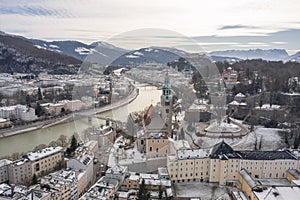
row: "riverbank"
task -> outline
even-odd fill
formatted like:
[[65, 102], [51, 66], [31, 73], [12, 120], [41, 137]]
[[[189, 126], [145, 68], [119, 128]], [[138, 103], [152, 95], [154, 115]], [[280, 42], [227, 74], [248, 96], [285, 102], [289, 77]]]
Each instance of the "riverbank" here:
[[[36, 130], [43, 128], [43, 129], [51, 127], [56, 125], [74, 121], [74, 113], [64, 116], [60, 117], [60, 119], [52, 119], [44, 121], [33, 123], [28, 125], [15, 127], [4, 129], [0, 131], [0, 139], [21, 134], [22, 134]], [[118, 101], [108, 105], [102, 107], [90, 109], [91, 110], [79, 112], [81, 113], [98, 114], [112, 110], [130, 103], [136, 99], [139, 94], [139, 90], [135, 87], [132, 92], [126, 97]]]

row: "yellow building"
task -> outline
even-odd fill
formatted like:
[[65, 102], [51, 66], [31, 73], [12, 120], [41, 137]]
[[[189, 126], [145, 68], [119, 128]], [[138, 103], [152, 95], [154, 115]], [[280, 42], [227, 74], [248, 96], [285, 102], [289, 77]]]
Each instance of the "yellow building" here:
[[169, 155], [167, 159], [167, 165], [171, 180], [174, 182], [197, 181], [203, 181], [216, 182], [222, 185], [231, 185], [238, 180], [240, 170], [244, 168], [248, 171], [250, 175], [256, 178], [286, 178], [286, 171], [290, 169], [297, 169], [297, 164], [298, 162], [296, 157], [288, 151], [235, 151], [227, 144], [224, 141], [217, 144], [212, 148], [204, 149], [191, 149], [179, 150], [173, 155]]
[[61, 147], [47, 147], [47, 148], [34, 152], [29, 153], [24, 156], [26, 158], [30, 160], [31, 164], [32, 175], [34, 174], [37, 176], [41, 176], [47, 173], [55, 170], [63, 160], [63, 148]]

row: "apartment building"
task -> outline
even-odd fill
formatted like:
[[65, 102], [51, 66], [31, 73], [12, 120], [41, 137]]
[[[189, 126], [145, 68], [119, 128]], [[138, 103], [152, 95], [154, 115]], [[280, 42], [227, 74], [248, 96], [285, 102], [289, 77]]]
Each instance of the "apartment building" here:
[[41, 178], [41, 184], [46, 185], [52, 189], [54, 189], [59, 192], [59, 196], [63, 199], [76, 200], [79, 198], [78, 191], [77, 176], [75, 171], [71, 170], [60, 170]]
[[8, 175], [9, 183], [12, 184], [19, 184], [30, 183], [31, 180], [33, 175], [32, 170], [32, 165], [30, 160], [29, 159], [21, 158], [22, 159], [15, 160], [8, 165]]
[[48, 147], [41, 150], [34, 152], [28, 153], [22, 157], [29, 159], [28, 160], [31, 162], [32, 174], [33, 175], [34, 174], [37, 176], [41, 176], [48, 172], [54, 171], [60, 164], [63, 160], [63, 148], [61, 147]]
[[219, 183], [221, 185], [232, 184], [232, 182], [237, 181], [240, 170], [243, 168], [247, 170], [251, 176], [258, 178], [285, 178], [287, 169], [297, 169], [298, 165], [298, 161], [296, 157], [288, 151], [235, 151], [223, 141], [211, 148], [203, 149], [189, 149], [179, 150], [173, 155], [169, 155], [167, 159], [167, 165], [170, 178], [173, 182], [206, 181]]
[[6, 159], [2, 159], [1, 161], [0, 159], [0, 183], [3, 183], [8, 181], [8, 166], [11, 162], [12, 164], [12, 161]]
[[28, 106], [22, 105], [16, 105], [12, 106], [2, 107], [0, 109], [0, 118], [11, 119], [17, 119], [25, 121], [32, 121], [38, 118], [37, 117], [35, 114], [35, 109], [27, 107]]

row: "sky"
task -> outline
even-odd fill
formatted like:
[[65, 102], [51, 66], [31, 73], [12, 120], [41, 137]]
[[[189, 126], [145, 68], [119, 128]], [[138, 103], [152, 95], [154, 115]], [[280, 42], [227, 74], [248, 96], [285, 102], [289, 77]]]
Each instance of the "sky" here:
[[[48, 40], [76, 40], [88, 43], [105, 40], [114, 42], [113, 38], [127, 32], [134, 32], [134, 30], [151, 28], [169, 30], [171, 35], [164, 34], [162, 38], [175, 39], [179, 47], [187, 44], [178, 42], [178, 35], [189, 38], [195, 43], [207, 51], [231, 49], [271, 49], [275, 48], [286, 49], [290, 54], [300, 51], [300, 16], [299, 12], [300, 8], [299, 0], [180, 0], [58, 0], [0, 0], [0, 30], [8, 33], [21, 35], [25, 37]], [[123, 43], [123, 48], [133, 48], [132, 41]], [[177, 33], [175, 38], [171, 33]]]

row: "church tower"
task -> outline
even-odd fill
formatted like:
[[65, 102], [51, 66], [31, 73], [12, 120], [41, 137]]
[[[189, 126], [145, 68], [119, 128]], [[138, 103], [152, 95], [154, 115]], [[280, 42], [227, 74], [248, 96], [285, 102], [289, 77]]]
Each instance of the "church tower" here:
[[172, 115], [173, 101], [173, 97], [171, 93], [171, 86], [169, 77], [168, 72], [167, 72], [165, 76], [164, 85], [163, 83], [161, 99], [162, 111], [162, 116], [165, 122], [167, 129], [167, 130], [169, 136], [170, 134], [173, 139], [172, 128]]

